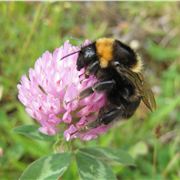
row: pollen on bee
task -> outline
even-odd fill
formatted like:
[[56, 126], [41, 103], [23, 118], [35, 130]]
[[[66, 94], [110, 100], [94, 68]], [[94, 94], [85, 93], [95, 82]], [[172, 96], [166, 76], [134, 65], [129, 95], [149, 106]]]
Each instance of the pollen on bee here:
[[100, 59], [100, 65], [102, 68], [106, 68], [111, 60], [113, 59], [113, 45], [114, 39], [108, 38], [100, 38], [102, 39], [98, 39], [96, 42], [96, 47], [97, 53]]
[[132, 71], [138, 73], [142, 71], [143, 67], [143, 63], [139, 55], [137, 55], [137, 62], [131, 69]]
[[101, 58], [100, 60], [100, 64], [101, 68], [106, 68], [108, 65], [108, 61], [105, 59]]

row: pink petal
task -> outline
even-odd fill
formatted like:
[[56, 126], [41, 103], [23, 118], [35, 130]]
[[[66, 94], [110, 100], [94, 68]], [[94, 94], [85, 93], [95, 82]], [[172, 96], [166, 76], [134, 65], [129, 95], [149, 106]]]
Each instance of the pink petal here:
[[64, 122], [69, 124], [70, 122], [71, 124], [72, 118], [71, 114], [67, 111], [68, 112], [65, 112], [62, 119]]
[[71, 126], [65, 131], [64, 132], [64, 136], [68, 142], [70, 140], [72, 135], [77, 132], [77, 128], [73, 125], [69, 125]]

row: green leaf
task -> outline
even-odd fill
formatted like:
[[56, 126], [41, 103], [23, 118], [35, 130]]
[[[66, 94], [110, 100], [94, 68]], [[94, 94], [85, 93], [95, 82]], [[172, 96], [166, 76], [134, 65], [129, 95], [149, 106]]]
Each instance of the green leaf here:
[[24, 126], [20, 126], [13, 129], [14, 131], [15, 132], [21, 134], [22, 134], [33, 139], [39, 140], [50, 141], [55, 140], [55, 137], [54, 136], [50, 136], [46, 135], [43, 134], [38, 131], [38, 127], [34, 125], [22, 125]]
[[130, 151], [132, 156], [135, 158], [141, 155], [146, 155], [148, 152], [148, 147], [146, 143], [142, 141], [139, 141], [141, 142], [137, 142], [134, 146], [133, 145]]
[[112, 171], [112, 170], [108, 165], [94, 157], [80, 151], [78, 151], [76, 155], [77, 164], [79, 172], [80, 178], [83, 180], [96, 180], [94, 179], [101, 180], [115, 180], [116, 178]]
[[172, 61], [177, 58], [180, 57], [180, 53], [179, 50], [178, 50], [175, 48], [164, 48], [159, 45], [156, 44], [152, 41], [148, 41], [148, 45], [147, 49], [146, 49], [149, 54], [155, 59], [158, 61]]
[[63, 175], [63, 174], [67, 169], [70, 163], [71, 158], [71, 154], [66, 152], [67, 153], [62, 153], [54, 154], [41, 158], [35, 161], [31, 164], [29, 165], [20, 178], [20, 180], [54, 180], [59, 179], [57, 178]]
[[[151, 127], [156, 125], [162, 121], [164, 121], [164, 120], [174, 109], [180, 105], [180, 96], [177, 96], [177, 97], [173, 99], [169, 99], [168, 103], [167, 104], [163, 103], [161, 106], [161, 108], [157, 109], [158, 110], [154, 113], [153, 113], [149, 119], [149, 124]], [[149, 126], [148, 127], [149, 129]]]
[[120, 149], [101, 148], [84, 148], [79, 150], [81, 151], [92, 156], [101, 160], [108, 161], [113, 161], [119, 163], [123, 165], [135, 165], [134, 162], [134, 161], [128, 153]]

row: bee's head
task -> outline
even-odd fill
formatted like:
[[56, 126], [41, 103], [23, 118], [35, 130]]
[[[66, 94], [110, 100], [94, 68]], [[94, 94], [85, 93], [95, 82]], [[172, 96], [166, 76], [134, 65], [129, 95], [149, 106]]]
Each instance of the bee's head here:
[[87, 66], [92, 62], [96, 60], [97, 56], [96, 55], [96, 51], [95, 44], [93, 43], [87, 46], [83, 47], [82, 46], [81, 52], [80, 50], [79, 55], [77, 61], [77, 69], [78, 71]]

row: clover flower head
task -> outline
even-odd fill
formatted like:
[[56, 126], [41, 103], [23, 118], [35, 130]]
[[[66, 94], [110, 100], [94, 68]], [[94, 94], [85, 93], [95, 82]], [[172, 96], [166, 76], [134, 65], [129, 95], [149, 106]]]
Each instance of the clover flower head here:
[[106, 103], [106, 97], [104, 93], [99, 93], [95, 92], [87, 97], [81, 100], [77, 98], [81, 91], [93, 85], [98, 80], [93, 76], [89, 76], [87, 79], [84, 74], [84, 69], [77, 71], [76, 66], [76, 62], [78, 57], [78, 53], [69, 56], [62, 60], [60, 59], [68, 54], [78, 50], [78, 47], [72, 46], [69, 42], [65, 42], [64, 45], [57, 49], [52, 53], [46, 51], [35, 63], [34, 67], [29, 70], [28, 76], [24, 75], [21, 79], [20, 83], [17, 85], [18, 89], [18, 97], [24, 106], [28, 114], [37, 121], [40, 125], [39, 131], [45, 134], [50, 135], [54, 135], [64, 130], [64, 136], [67, 141], [75, 138], [79, 138], [83, 140], [90, 140], [95, 138], [99, 135], [107, 131], [107, 129], [110, 127], [106, 125], [100, 125], [95, 128], [87, 128], [89, 124], [96, 120], [99, 111]]

